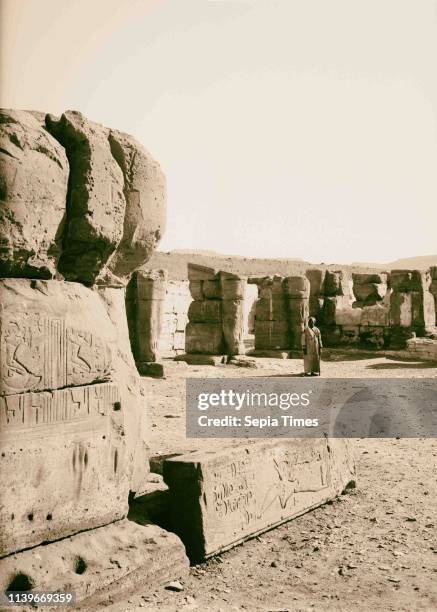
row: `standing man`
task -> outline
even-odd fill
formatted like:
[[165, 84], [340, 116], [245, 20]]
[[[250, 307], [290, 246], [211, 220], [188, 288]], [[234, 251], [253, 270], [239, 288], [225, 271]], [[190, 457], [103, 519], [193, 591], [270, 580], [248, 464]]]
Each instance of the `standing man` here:
[[309, 317], [307, 325], [302, 334], [302, 345], [304, 364], [304, 375], [320, 376], [320, 363], [322, 343], [320, 330], [315, 325], [316, 321], [314, 317]]

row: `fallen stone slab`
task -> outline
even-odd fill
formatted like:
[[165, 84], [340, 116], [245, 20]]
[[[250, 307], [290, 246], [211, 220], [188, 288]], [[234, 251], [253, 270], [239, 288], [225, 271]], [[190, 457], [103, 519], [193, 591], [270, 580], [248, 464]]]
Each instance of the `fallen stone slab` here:
[[[90, 531], [84, 532], [44, 546], [39, 546], [0, 560], [0, 591], [15, 590], [55, 591], [74, 592], [76, 599], [75, 610], [92, 610], [109, 599], [113, 601], [124, 598], [132, 592], [155, 588], [187, 575], [189, 567], [183, 544], [177, 536], [151, 524], [142, 526], [125, 519]], [[43, 610], [55, 609], [44, 605]]]
[[246, 444], [217, 451], [199, 451], [167, 459], [163, 466], [164, 480], [169, 487], [169, 504], [172, 529], [181, 537], [191, 561], [195, 562], [212, 556], [308, 511], [338, 496], [355, 480], [355, 468], [352, 450], [348, 439], [297, 439]]
[[136, 362], [136, 364], [138, 371], [141, 376], [146, 376], [156, 378], [164, 378], [165, 376], [164, 365], [159, 362]]
[[272, 350], [264, 349], [253, 349], [249, 351], [246, 354], [255, 357], [263, 358], [282, 359], [287, 359], [289, 356], [289, 351], [270, 349]]
[[226, 362], [227, 356], [225, 355], [217, 355], [199, 354], [192, 353], [194, 354], [184, 354], [178, 355], [173, 359], [176, 361], [183, 361], [190, 365], [209, 365], [216, 366], [222, 364]]

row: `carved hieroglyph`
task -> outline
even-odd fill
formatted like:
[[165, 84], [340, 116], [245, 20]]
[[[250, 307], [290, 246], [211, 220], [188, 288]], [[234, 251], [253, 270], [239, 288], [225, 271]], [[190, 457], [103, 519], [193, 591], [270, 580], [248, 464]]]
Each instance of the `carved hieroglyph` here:
[[183, 541], [192, 561], [208, 557], [309, 510], [340, 494], [355, 477], [354, 459], [347, 439], [318, 439], [298, 439], [257, 443], [224, 449], [217, 452], [199, 451], [167, 460], [164, 464], [164, 478], [170, 489], [170, 507], [174, 509], [173, 528]]
[[[1, 382], [0, 405], [0, 458], [2, 470], [2, 504], [0, 508], [0, 556], [111, 522], [126, 515], [128, 496], [138, 455], [142, 408], [133, 358], [122, 357], [129, 350], [126, 324], [126, 349], [122, 341], [122, 313], [117, 326], [111, 318], [112, 311], [101, 295], [77, 283], [5, 279], [0, 281], [0, 366]], [[146, 454], [137, 469], [147, 475]], [[124, 308], [124, 290], [113, 290], [119, 293]]]

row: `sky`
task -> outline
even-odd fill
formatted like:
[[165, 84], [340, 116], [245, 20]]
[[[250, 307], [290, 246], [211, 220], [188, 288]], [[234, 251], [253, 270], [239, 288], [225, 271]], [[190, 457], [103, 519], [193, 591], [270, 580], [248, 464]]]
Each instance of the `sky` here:
[[5, 107], [41, 110], [57, 114], [69, 109], [80, 110], [92, 120], [133, 134], [161, 164], [168, 178], [168, 221], [160, 250], [198, 249], [245, 256], [300, 258], [316, 263], [388, 262], [401, 257], [437, 254], [437, 0], [122, 0], [1, 0], [0, 103]]

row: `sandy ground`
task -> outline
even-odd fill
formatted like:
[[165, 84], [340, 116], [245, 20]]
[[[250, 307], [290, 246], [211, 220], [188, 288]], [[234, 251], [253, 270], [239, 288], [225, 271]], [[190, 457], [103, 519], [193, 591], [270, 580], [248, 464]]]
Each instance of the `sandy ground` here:
[[[200, 565], [191, 568], [190, 575], [182, 581], [183, 591], [173, 592], [162, 588], [156, 591], [132, 594], [123, 604], [110, 605], [107, 609], [115, 612], [139, 610], [160, 611], [226, 611], [370, 610], [375, 607], [383, 611], [437, 610], [437, 439], [362, 439], [354, 442], [358, 472], [357, 489], [338, 499]], [[212, 441], [185, 440], [184, 397], [186, 376], [232, 377], [298, 374], [302, 367], [298, 360], [262, 360], [257, 370], [228, 366], [191, 366], [166, 361], [167, 379], [147, 381], [152, 424], [152, 455], [191, 449]], [[398, 361], [368, 354], [347, 355], [339, 351], [325, 351], [322, 374], [328, 377], [437, 377], [436, 364]]]

